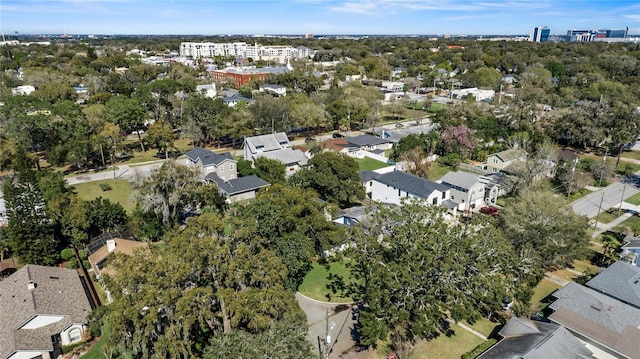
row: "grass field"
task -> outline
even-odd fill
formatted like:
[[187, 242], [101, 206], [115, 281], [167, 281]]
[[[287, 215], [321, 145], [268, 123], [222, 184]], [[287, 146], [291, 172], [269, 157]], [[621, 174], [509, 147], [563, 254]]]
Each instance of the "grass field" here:
[[625, 202], [635, 205], [640, 205], [640, 193], [638, 193], [633, 196], [625, 200]]
[[530, 301], [530, 305], [531, 311], [536, 312], [546, 305], [543, 302], [544, 298], [545, 298], [552, 293], [561, 286], [545, 278], [543, 278], [534, 289], [534, 292]]
[[640, 217], [636, 216], [632, 216], [624, 221], [614, 228], [614, 231], [623, 232], [626, 228], [633, 229], [640, 226]]
[[328, 275], [331, 273], [348, 278], [350, 274], [350, 269], [346, 267], [345, 262], [331, 262], [329, 270], [323, 265], [314, 262], [311, 269], [304, 279], [298, 290], [299, 292], [308, 297], [322, 301], [329, 301], [337, 303], [343, 303], [352, 302], [351, 298], [343, 298], [335, 295], [326, 287], [329, 282]]
[[[108, 199], [112, 202], [120, 203], [127, 212], [131, 213], [133, 206], [129, 201], [132, 190], [131, 184], [126, 180], [119, 179], [113, 180], [105, 180], [95, 181], [77, 184], [73, 186], [81, 199], [88, 200], [92, 200], [98, 197], [102, 197]], [[108, 191], [102, 191], [99, 184], [107, 184], [113, 188]]]
[[359, 171], [372, 170], [380, 169], [381, 168], [387, 167], [390, 165], [389, 164], [367, 157], [366, 157], [362, 159], [356, 159], [357, 164], [358, 162], [359, 167]]
[[437, 338], [429, 341], [423, 341], [418, 343], [408, 358], [413, 359], [459, 359], [464, 354], [472, 350], [479, 345], [483, 343], [483, 340], [458, 326], [453, 323], [450, 328], [454, 331], [454, 335], [448, 337], [445, 335], [441, 335]]
[[503, 326], [499, 323], [495, 322], [493, 322], [483, 317], [475, 322], [473, 325], [468, 323], [468, 322], [463, 321], [463, 323], [484, 335], [488, 337], [491, 335], [496, 327]]
[[609, 223], [619, 217], [620, 214], [621, 215], [625, 213], [621, 211], [619, 215], [617, 209], [615, 210], [610, 213], [605, 211], [599, 212], [601, 213], [597, 216], [598, 218], [598, 222], [606, 224], [607, 223]]
[[640, 151], [636, 151], [630, 150], [632, 151], [625, 151], [621, 154], [621, 158], [627, 158], [631, 159], [640, 160]]
[[438, 164], [440, 163], [434, 162], [429, 169], [428, 179], [434, 181], [438, 180], [442, 177], [447, 173], [453, 170], [452, 169], [452, 168], [445, 166]]

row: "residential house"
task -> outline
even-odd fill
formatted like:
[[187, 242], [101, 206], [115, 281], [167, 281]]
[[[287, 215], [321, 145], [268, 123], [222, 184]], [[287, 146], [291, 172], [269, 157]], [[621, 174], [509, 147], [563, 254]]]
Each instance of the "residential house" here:
[[202, 169], [203, 175], [206, 175], [210, 173], [215, 173], [224, 181], [237, 178], [237, 162], [229, 152], [218, 154], [206, 149], [195, 147], [187, 152], [185, 155], [186, 156], [185, 163], [188, 167], [197, 167]]
[[628, 263], [634, 266], [640, 266], [638, 262], [638, 258], [640, 255], [640, 238], [631, 236], [627, 236], [624, 240], [625, 244], [621, 247], [622, 251], [620, 254], [620, 261]]
[[350, 144], [356, 146], [361, 150], [369, 151], [377, 149], [383, 150], [387, 150], [392, 148], [393, 142], [389, 140], [374, 136], [366, 134], [354, 137], [346, 137], [345, 140]]
[[584, 285], [600, 293], [613, 298], [634, 307], [640, 311], [640, 267], [634, 266], [628, 263], [618, 261], [602, 271]]
[[12, 359], [33, 358], [40, 358], [44, 359], [55, 358], [62, 354], [62, 347], [82, 341], [87, 325], [87, 316], [94, 308], [85, 289], [87, 284], [83, 283], [75, 270], [34, 265], [26, 265], [14, 273], [8, 278], [0, 282], [0, 343], [0, 358]]
[[18, 86], [11, 89], [13, 95], [29, 95], [33, 92], [35, 91], [35, 87], [31, 85], [24, 85], [22, 86]]
[[464, 89], [460, 89], [451, 91], [453, 98], [462, 99], [468, 96], [473, 96], [476, 102], [485, 101], [489, 101], [493, 98], [495, 94], [495, 90], [485, 90], [477, 88], [466, 88]]
[[217, 84], [213, 83], [211, 84], [197, 85], [196, 88], [196, 92], [203, 94], [205, 97], [210, 98], [216, 98], [218, 93], [217, 90], [216, 85]]
[[526, 153], [524, 150], [517, 148], [506, 150], [498, 153], [492, 154], [487, 157], [487, 172], [492, 173], [497, 173], [503, 171], [510, 165], [516, 162], [520, 161], [524, 161], [526, 158]]
[[220, 192], [226, 199], [226, 203], [234, 203], [255, 198], [257, 191], [262, 188], [269, 186], [271, 184], [254, 175], [247, 176], [225, 181], [220, 178], [217, 174], [212, 172], [205, 176], [205, 180], [215, 182]]
[[563, 358], [593, 358], [593, 353], [564, 327], [558, 324], [531, 320], [523, 318], [512, 317], [497, 334], [502, 338], [499, 342], [477, 357], [477, 359], [511, 359], [518, 358], [522, 359]]
[[547, 318], [552, 322], [564, 326], [590, 350], [600, 358], [621, 358], [640, 359], [640, 352], [637, 347], [640, 342], [640, 309], [626, 304], [619, 300], [588, 287], [570, 281], [568, 284], [554, 292], [552, 296], [557, 299], [548, 306], [554, 312]]
[[418, 198], [423, 200], [428, 204], [450, 206], [452, 202], [450, 199], [450, 188], [442, 184], [438, 183], [401, 171], [394, 171], [373, 176], [369, 180], [371, 183], [370, 197], [373, 201], [400, 205], [403, 198]]
[[400, 67], [394, 67], [391, 72], [391, 77], [394, 78], [399, 78], [403, 77], [404, 74], [406, 74], [407, 70], [406, 68]]
[[277, 160], [285, 164], [287, 176], [291, 175], [307, 164], [309, 158], [300, 150], [292, 148], [287, 136], [283, 131], [279, 133], [263, 135], [245, 138], [244, 147], [244, 156], [245, 160], [253, 161], [259, 157], [265, 157]]
[[285, 97], [287, 93], [287, 90], [285, 86], [274, 84], [265, 84], [259, 86], [259, 91], [280, 97]]
[[494, 203], [497, 198], [497, 191], [492, 191], [493, 187], [489, 185], [490, 179], [484, 176], [462, 171], [449, 172], [442, 177], [439, 182], [446, 186], [450, 187], [451, 191], [451, 195], [450, 199], [454, 201], [458, 204], [458, 210], [463, 211], [469, 211], [478, 210], [486, 203]]
[[236, 105], [243, 102], [249, 104], [253, 103], [254, 101], [253, 99], [247, 98], [242, 96], [238, 94], [232, 94], [234, 95], [223, 97], [223, 101], [228, 107], [235, 108]]
[[237, 171], [237, 162], [229, 152], [218, 154], [208, 150], [196, 147], [186, 153], [186, 157], [185, 161], [188, 166], [194, 166], [202, 168], [204, 180], [212, 182], [216, 184], [220, 192], [226, 199], [227, 203], [232, 203], [255, 198], [256, 193], [259, 189], [270, 185], [269, 183], [254, 175], [247, 176], [238, 178]]
[[325, 149], [331, 150], [343, 154], [345, 154], [351, 157], [358, 158], [364, 158], [364, 155], [360, 152], [360, 148], [356, 145], [350, 143], [344, 138], [331, 138], [326, 140], [325, 145]]

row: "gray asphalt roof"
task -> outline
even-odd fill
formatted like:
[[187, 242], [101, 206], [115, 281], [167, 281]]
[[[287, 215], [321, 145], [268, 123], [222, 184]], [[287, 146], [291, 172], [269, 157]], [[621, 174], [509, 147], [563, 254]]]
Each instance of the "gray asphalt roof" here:
[[347, 142], [360, 147], [363, 146], [369, 146], [382, 144], [393, 143], [390, 140], [384, 139], [370, 135], [364, 134], [366, 135], [362, 135], [354, 137], [349, 137], [345, 138]]
[[255, 100], [248, 98], [244, 97], [236, 93], [230, 96], [224, 97], [223, 100], [224, 103], [236, 102], [240, 102], [243, 101], [249, 103], [253, 102]]
[[[75, 270], [33, 265], [26, 265], [4, 280], [0, 282], [0, 359], [17, 350], [53, 350], [51, 336], [60, 332], [73, 323], [86, 323], [86, 317], [92, 309], [82, 284]], [[64, 315], [63, 319], [55, 323], [36, 329], [18, 329], [36, 315]], [[29, 290], [28, 283], [31, 279], [36, 285], [35, 289]]]
[[307, 165], [308, 159], [303, 152], [297, 149], [285, 148], [263, 153], [257, 155], [260, 157], [265, 157], [283, 162], [286, 165], [292, 164]]
[[[586, 283], [586, 286], [633, 306], [640, 309], [640, 268], [624, 262], [618, 261], [613, 264], [609, 267], [601, 272], [592, 279]], [[640, 326], [640, 322], [639, 321], [637, 326]]]
[[468, 172], [460, 171], [454, 172], [449, 172], [444, 175], [440, 180], [443, 184], [448, 184], [466, 189], [469, 189], [479, 181], [481, 177], [480, 175], [474, 174]]
[[370, 170], [360, 171], [359, 174], [360, 178], [363, 183], [367, 182], [371, 180], [380, 176], [380, 174], [374, 171]]
[[280, 133], [262, 135], [258, 136], [249, 137], [245, 138], [245, 145], [249, 146], [252, 153], [256, 153], [256, 147], [263, 146], [262, 151], [267, 152], [281, 149], [282, 147], [280, 143], [286, 143], [286, 147], [291, 147], [287, 135], [283, 132], [278, 132]]
[[627, 243], [623, 245], [623, 248], [640, 248], [640, 238], [635, 237], [631, 236], [628, 236], [624, 238], [624, 241], [627, 242]]
[[578, 284], [574, 282], [570, 282], [565, 286], [552, 294], [557, 300], [550, 304], [549, 307], [554, 310], [565, 308], [579, 316], [587, 319], [592, 322], [619, 333], [627, 326], [631, 325], [637, 328], [640, 327], [640, 310], [590, 288]]
[[514, 149], [510, 149], [493, 154], [495, 155], [505, 162], [517, 159], [522, 157], [526, 155], [525, 151], [522, 150], [518, 148], [512, 148]]
[[381, 183], [389, 185], [419, 197], [426, 198], [434, 191], [446, 192], [450, 187], [401, 171], [393, 171], [391, 172], [379, 175], [375, 180]]
[[532, 359], [541, 359], [558, 358], [577, 359], [592, 358], [592, 352], [588, 349], [565, 328], [557, 324], [542, 322], [534, 322], [527, 319], [523, 319], [514, 317], [505, 325], [499, 334], [504, 338], [495, 345], [478, 357], [478, 359], [511, 359], [515, 358]]
[[210, 173], [205, 176], [205, 179], [215, 182], [219, 189], [223, 192], [230, 196], [234, 195], [259, 189], [270, 185], [270, 183], [265, 181], [258, 177], [254, 175], [247, 176], [241, 177], [227, 181], [223, 181], [218, 175], [214, 173]]
[[196, 147], [185, 153], [186, 157], [194, 163], [200, 160], [203, 166], [213, 165], [217, 165], [227, 160], [235, 161], [234, 160], [233, 156], [228, 152], [217, 154], [209, 150], [198, 147]]

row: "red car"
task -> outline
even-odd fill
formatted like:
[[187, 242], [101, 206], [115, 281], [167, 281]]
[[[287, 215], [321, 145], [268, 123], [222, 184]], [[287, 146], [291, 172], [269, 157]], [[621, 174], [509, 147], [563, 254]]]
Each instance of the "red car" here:
[[483, 207], [480, 209], [480, 213], [487, 214], [485, 215], [495, 216], [499, 215], [499, 211], [497, 208], [493, 207]]

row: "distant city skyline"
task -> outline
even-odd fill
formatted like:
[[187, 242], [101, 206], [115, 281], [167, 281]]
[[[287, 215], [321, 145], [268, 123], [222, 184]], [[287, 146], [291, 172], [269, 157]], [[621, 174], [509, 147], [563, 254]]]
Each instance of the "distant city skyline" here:
[[564, 34], [571, 29], [623, 29], [629, 26], [629, 34], [640, 34], [640, 2], [633, 0], [579, 0], [565, 1], [543, 0], [508, 0], [504, 1], [480, 0], [453, 1], [441, 0], [275, 0], [254, 1], [198, 0], [19, 0], [0, 0], [0, 28], [5, 35], [19, 34], [177, 34], [209, 35], [230, 34], [326, 34], [415, 35], [430, 34], [474, 35], [492, 34], [515, 35], [528, 35], [535, 26], [547, 26], [552, 34]]

